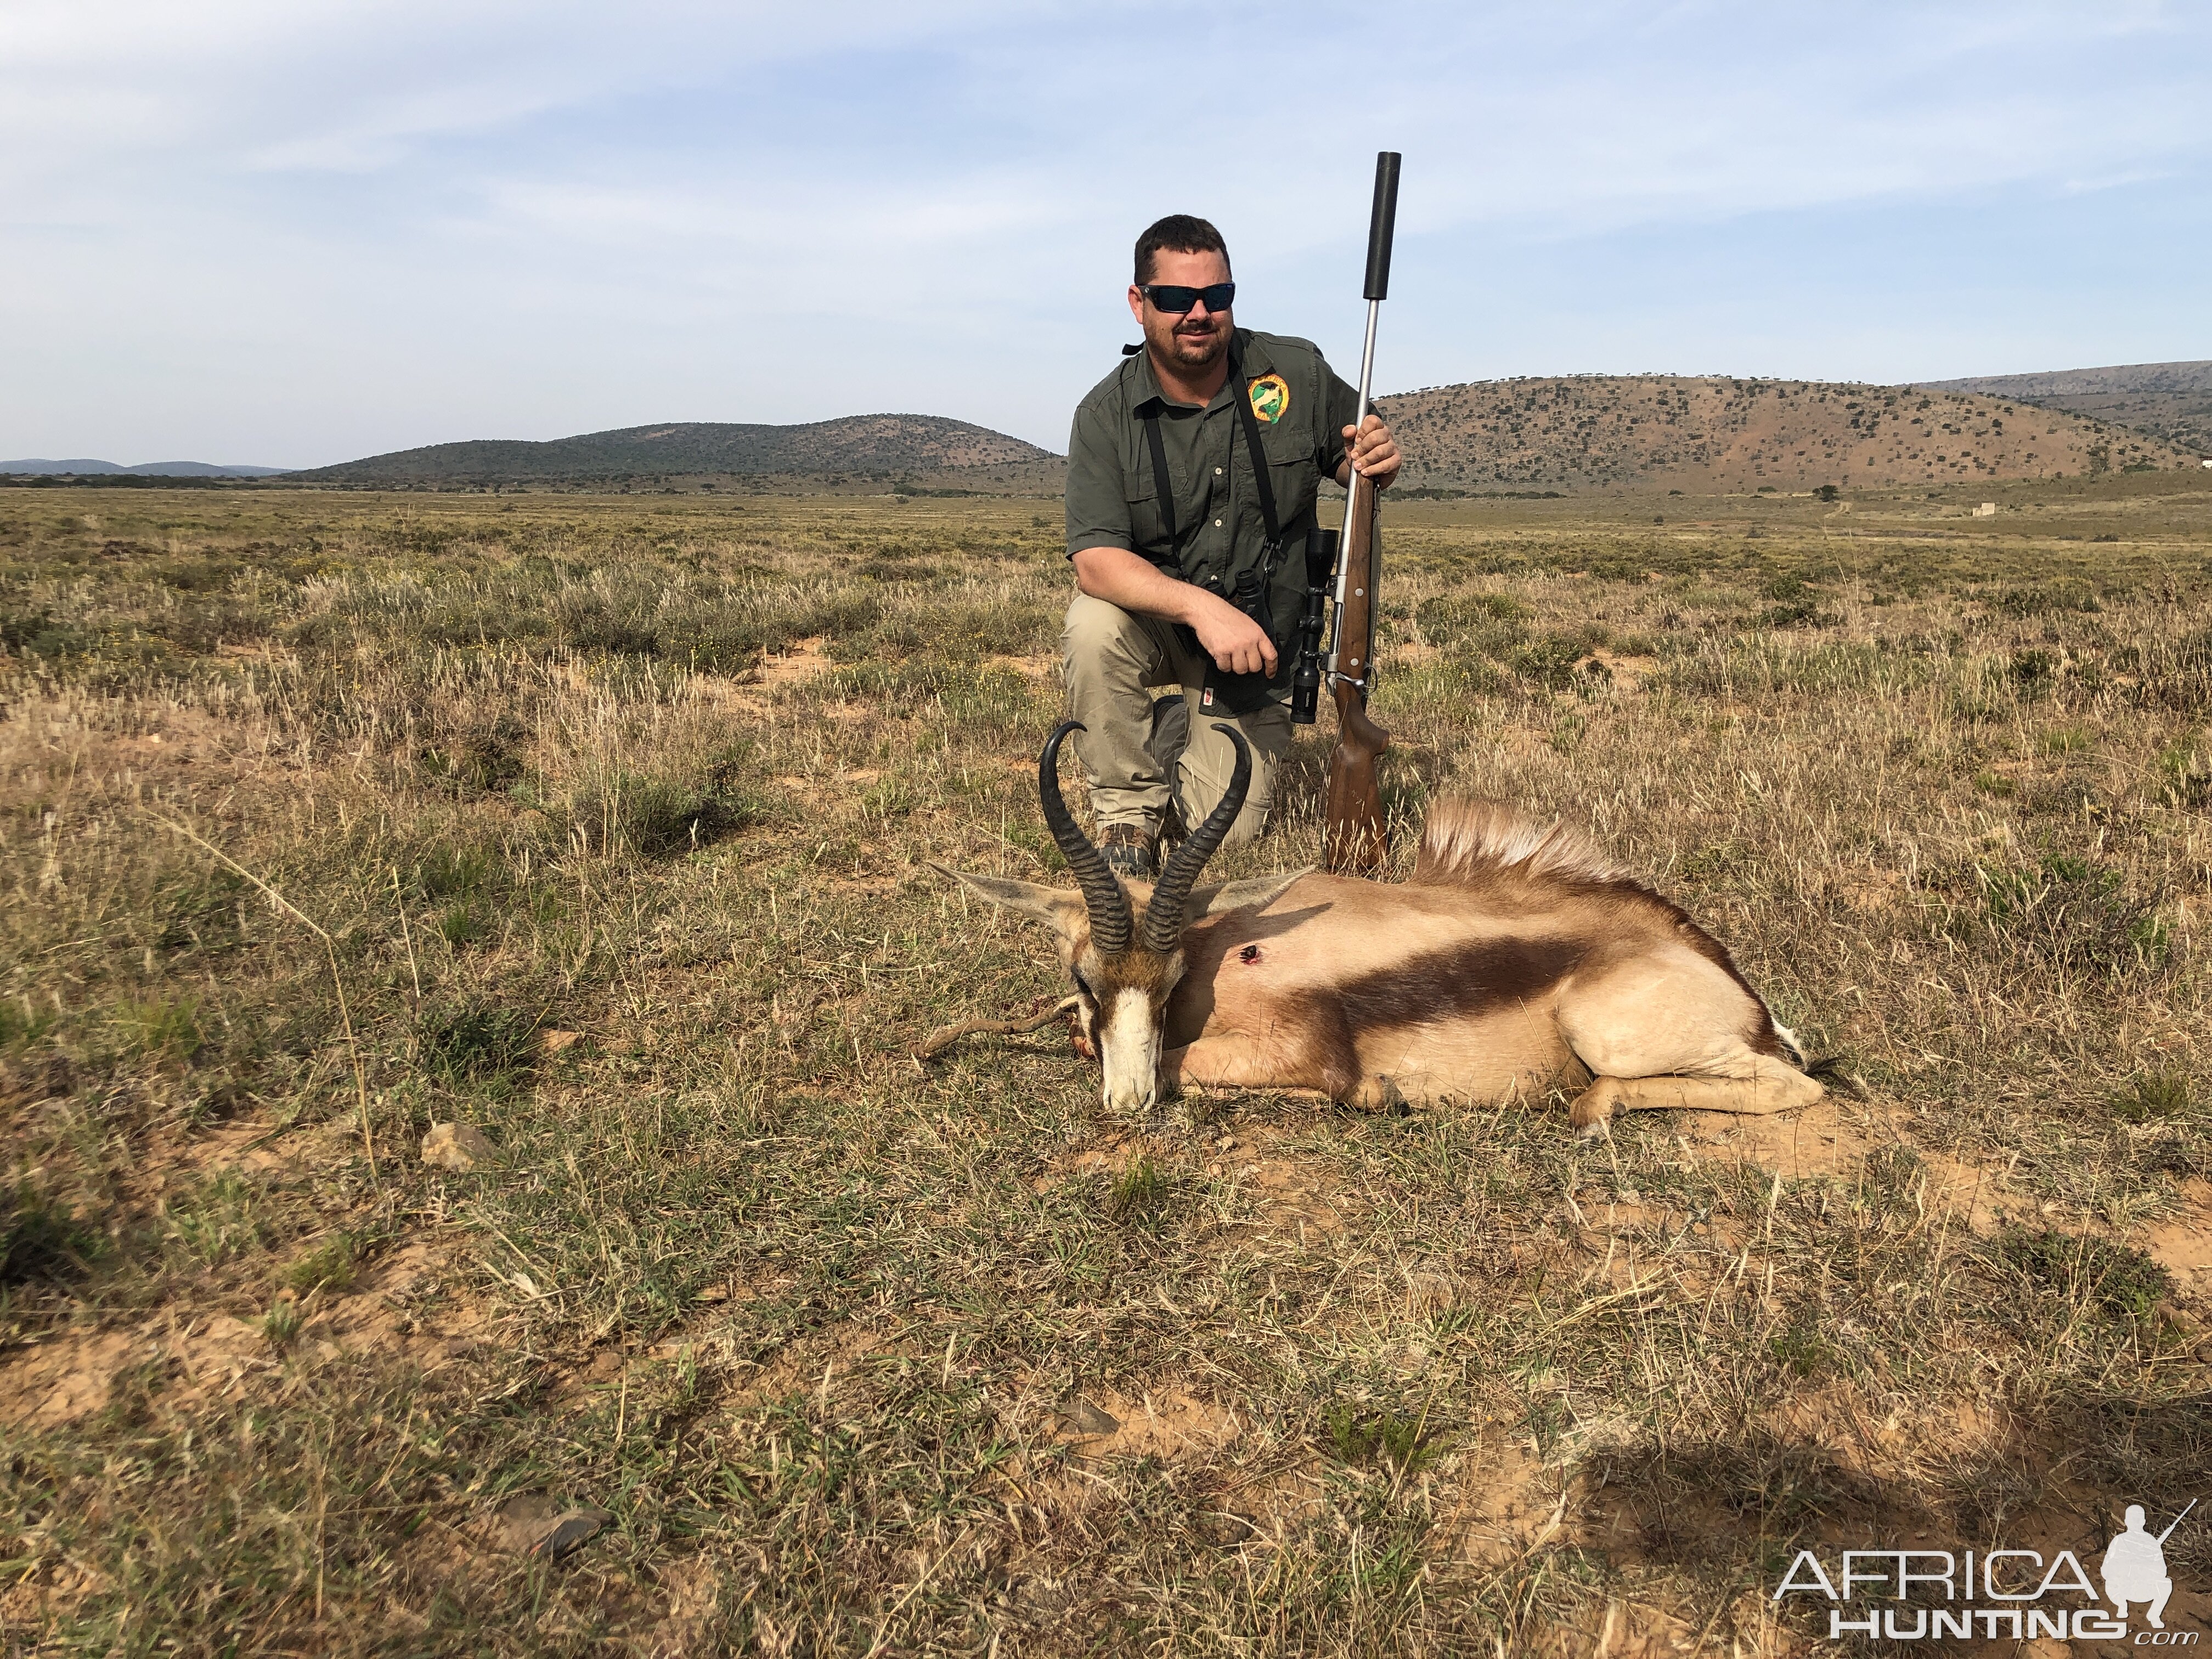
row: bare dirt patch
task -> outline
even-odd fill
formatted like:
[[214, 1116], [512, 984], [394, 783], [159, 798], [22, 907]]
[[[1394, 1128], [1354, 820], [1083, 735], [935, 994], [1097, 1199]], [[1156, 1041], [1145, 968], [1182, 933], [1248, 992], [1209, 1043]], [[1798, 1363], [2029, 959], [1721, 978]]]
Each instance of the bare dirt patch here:
[[[288, 1357], [254, 1319], [222, 1310], [200, 1312], [171, 1303], [130, 1327], [64, 1330], [15, 1351], [0, 1362], [0, 1420], [21, 1427], [45, 1428], [77, 1422], [108, 1405], [118, 1376], [137, 1366], [160, 1365], [169, 1381], [163, 1397], [174, 1407], [189, 1410], [234, 1393], [249, 1376], [281, 1370]], [[397, 1304], [437, 1273], [441, 1254], [428, 1243], [412, 1243], [377, 1260], [359, 1291], [326, 1300], [315, 1291], [300, 1302], [299, 1328], [289, 1344], [289, 1354], [325, 1362], [345, 1354], [373, 1353], [434, 1366], [472, 1351], [491, 1319], [481, 1307], [450, 1306], [427, 1327]]]
[[1918, 1200], [1928, 1211], [1950, 1213], [1977, 1232], [1995, 1225], [2004, 1194], [2001, 1174], [1929, 1150], [1911, 1137], [1911, 1115], [1881, 1104], [1856, 1102], [1833, 1090], [1823, 1099], [1800, 1111], [1763, 1117], [1709, 1113], [1685, 1114], [1687, 1142], [1714, 1159], [1746, 1164], [1792, 1182], [1811, 1177], [1848, 1178], [1863, 1166], [1869, 1155], [1885, 1146], [1904, 1148], [1926, 1170]]
[[1604, 647], [1595, 647], [1591, 653], [1594, 659], [1604, 666], [1615, 692], [1623, 695], [1635, 695], [1642, 690], [1645, 681], [1659, 666], [1659, 659], [1652, 656], [1622, 654]]
[[57, 1335], [9, 1357], [0, 1367], [0, 1411], [12, 1427], [45, 1428], [73, 1422], [106, 1406], [116, 1373], [135, 1358], [151, 1358], [160, 1351], [144, 1339], [120, 1330]]
[[1176, 1458], [1212, 1451], [1237, 1438], [1247, 1427], [1235, 1409], [1198, 1398], [1179, 1387], [1127, 1393], [1111, 1389], [1088, 1392], [1060, 1409], [1064, 1431], [1083, 1456], [1097, 1461], [1118, 1456]]
[[1339, 1232], [1365, 1207], [1346, 1195], [1322, 1167], [1281, 1151], [1282, 1136], [1264, 1125], [1214, 1136], [1206, 1146], [1208, 1175], [1226, 1184], [1225, 1200], [1250, 1202], [1255, 1212], [1250, 1231], [1255, 1240], [1298, 1244]]
[[1556, 1538], [1566, 1523], [1567, 1501], [1557, 1469], [1548, 1469], [1528, 1445], [1509, 1433], [1485, 1427], [1455, 1451], [1461, 1500], [1444, 1523], [1456, 1553], [1465, 1559], [1493, 1565], [1526, 1556]]
[[781, 653], [763, 657], [742, 683], [757, 686], [770, 690], [809, 680], [830, 667], [826, 636], [817, 635], [793, 642]]
[[1060, 672], [1060, 659], [1054, 654], [1041, 653], [1030, 656], [993, 655], [987, 659], [987, 666], [1010, 670], [1033, 682], [1043, 683], [1054, 679]]
[[1711, 1149], [1706, 1155], [1725, 1161], [1746, 1163], [1790, 1180], [1836, 1174], [1863, 1162], [1868, 1151], [1877, 1143], [1879, 1132], [1865, 1114], [1832, 1094], [1801, 1111], [1761, 1117], [1716, 1113], [1684, 1114], [1688, 1139], [1692, 1145]]
[[2177, 1288], [2199, 1297], [2212, 1293], [2212, 1182], [2191, 1179], [2179, 1187], [2178, 1212], [2145, 1229], [2142, 1246], [2173, 1277]]

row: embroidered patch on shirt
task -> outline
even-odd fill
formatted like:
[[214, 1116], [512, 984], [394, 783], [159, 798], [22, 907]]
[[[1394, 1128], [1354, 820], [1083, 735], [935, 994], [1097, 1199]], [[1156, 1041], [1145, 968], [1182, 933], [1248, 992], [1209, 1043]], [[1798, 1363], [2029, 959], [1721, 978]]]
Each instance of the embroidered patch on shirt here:
[[1291, 400], [1290, 388], [1279, 374], [1270, 373], [1250, 382], [1249, 389], [1249, 403], [1254, 414], [1262, 422], [1271, 424], [1279, 420], [1287, 411]]

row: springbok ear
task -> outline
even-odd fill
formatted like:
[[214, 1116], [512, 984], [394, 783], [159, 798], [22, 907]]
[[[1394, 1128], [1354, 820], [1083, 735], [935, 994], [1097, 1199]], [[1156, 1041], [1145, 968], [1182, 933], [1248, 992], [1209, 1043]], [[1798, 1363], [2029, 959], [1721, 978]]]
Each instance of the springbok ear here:
[[1188, 915], [1194, 920], [1243, 908], [1262, 908], [1316, 868], [1308, 866], [1285, 875], [1269, 876], [1229, 882], [1212, 888], [1200, 890], [1192, 896]]
[[963, 872], [931, 861], [928, 867], [957, 881], [990, 902], [1023, 913], [1058, 929], [1072, 910], [1080, 914], [1080, 899], [1060, 890], [1030, 883]]

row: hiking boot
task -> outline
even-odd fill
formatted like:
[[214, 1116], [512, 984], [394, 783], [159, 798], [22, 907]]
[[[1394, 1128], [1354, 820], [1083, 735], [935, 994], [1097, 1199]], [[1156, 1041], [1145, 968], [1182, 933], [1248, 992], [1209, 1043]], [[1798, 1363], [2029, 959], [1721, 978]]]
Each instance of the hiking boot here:
[[1158, 838], [1140, 824], [1116, 823], [1106, 826], [1099, 846], [1109, 869], [1125, 879], [1151, 881], [1156, 878]]

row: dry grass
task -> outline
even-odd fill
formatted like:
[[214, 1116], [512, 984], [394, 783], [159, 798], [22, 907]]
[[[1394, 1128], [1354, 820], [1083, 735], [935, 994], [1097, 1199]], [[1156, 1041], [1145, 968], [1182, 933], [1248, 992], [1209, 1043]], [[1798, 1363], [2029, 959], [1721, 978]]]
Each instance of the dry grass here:
[[[1993, 521], [1948, 500], [1602, 499], [1394, 508], [1384, 692], [1401, 855], [1431, 792], [1466, 788], [1577, 818], [1727, 940], [1786, 1021], [1866, 1079], [1870, 1097], [1761, 1124], [1652, 1115], [1577, 1145], [1556, 1105], [1365, 1119], [1268, 1096], [1194, 1100], [1172, 1133], [1103, 1118], [1092, 1079], [1053, 1033], [971, 1044], [924, 1070], [907, 1052], [937, 1026], [1025, 1011], [1060, 994], [1042, 939], [945, 890], [923, 859], [1048, 878], [1031, 760], [1059, 708], [1049, 660], [1066, 583], [1050, 502], [676, 501], [48, 489], [0, 496], [0, 1104], [6, 1135], [0, 1299], [0, 1649], [9, 1652], [1331, 1653], [1790, 1648], [1762, 1591], [1797, 1541], [2100, 1542], [2121, 1504], [2212, 1480], [2204, 1370], [2212, 1101], [2201, 1035], [2212, 780], [2211, 501], [2166, 478], [2002, 489]], [[612, 1524], [557, 1565], [514, 1553], [494, 1512], [530, 1492], [611, 1512]], [[1288, 821], [1229, 874], [1308, 861], [1323, 735], [1296, 755]], [[501, 1160], [471, 1175], [424, 1170], [419, 1136], [451, 1118], [484, 1128]], [[2182, 1616], [2212, 1554], [2176, 1536]]]

